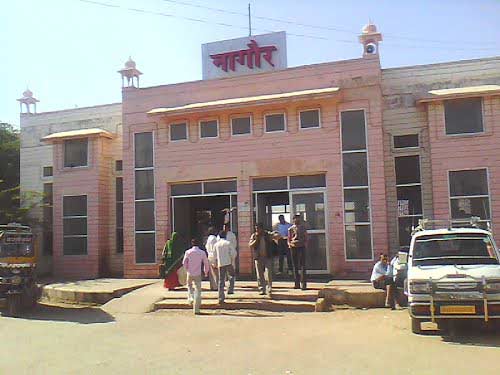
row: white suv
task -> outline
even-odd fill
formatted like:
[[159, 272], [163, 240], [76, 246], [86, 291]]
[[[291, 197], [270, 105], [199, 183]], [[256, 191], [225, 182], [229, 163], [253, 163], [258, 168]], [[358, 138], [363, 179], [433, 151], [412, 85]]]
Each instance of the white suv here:
[[481, 319], [487, 322], [491, 319], [500, 319], [500, 254], [490, 231], [476, 228], [472, 220], [472, 227], [438, 229], [426, 230], [423, 220], [412, 237], [408, 259], [408, 275], [406, 287], [412, 324], [412, 332], [421, 334], [423, 322], [432, 322], [433, 327], [449, 319]]

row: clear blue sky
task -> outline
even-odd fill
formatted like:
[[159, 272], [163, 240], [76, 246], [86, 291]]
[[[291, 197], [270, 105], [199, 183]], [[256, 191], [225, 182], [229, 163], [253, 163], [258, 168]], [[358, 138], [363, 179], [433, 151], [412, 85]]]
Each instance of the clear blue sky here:
[[[93, 0], [115, 6], [102, 6], [84, 0], [2, 0], [0, 4], [0, 120], [18, 125], [19, 119], [17, 99], [28, 85], [40, 101], [39, 112], [117, 102], [121, 100], [121, 83], [118, 71], [130, 54], [144, 74], [141, 78], [142, 87], [201, 79], [201, 43], [238, 37], [247, 35], [247, 17], [230, 12], [246, 13], [248, 0], [177, 0]], [[380, 50], [383, 68], [494, 56], [500, 55], [500, 0], [427, 0], [423, 1], [381, 0], [336, 1], [332, 0], [251, 0], [254, 34], [285, 30], [288, 34], [288, 65], [293, 66], [361, 57], [361, 47], [356, 40], [361, 28], [371, 18], [385, 37]], [[161, 16], [127, 9], [130, 8], [173, 15]], [[185, 18], [201, 19], [207, 22], [192, 21]], [[222, 26], [215, 23], [231, 24], [236, 27]], [[226, 13], [206, 8], [224, 9]], [[305, 37], [291, 34], [304, 34], [310, 37]]]

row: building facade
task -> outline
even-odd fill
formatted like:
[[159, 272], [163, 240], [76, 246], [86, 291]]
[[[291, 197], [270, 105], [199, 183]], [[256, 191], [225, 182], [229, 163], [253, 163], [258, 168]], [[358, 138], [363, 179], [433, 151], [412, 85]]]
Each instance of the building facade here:
[[[145, 88], [139, 88], [139, 71], [131, 59], [120, 72], [123, 78], [122, 103], [42, 114], [22, 113], [22, 186], [25, 190], [50, 191], [52, 195], [40, 213], [48, 224], [43, 233], [52, 240], [52, 262], [55, 275], [90, 278], [102, 275], [123, 275], [127, 277], [156, 277], [163, 246], [173, 230], [185, 239], [206, 237], [209, 227], [229, 223], [238, 238], [238, 270], [243, 276], [253, 273], [252, 256], [247, 244], [254, 224], [261, 221], [270, 230], [280, 214], [288, 218], [299, 212], [306, 221], [310, 235], [307, 254], [308, 268], [312, 274], [365, 277], [379, 253], [391, 253], [408, 245], [410, 228], [422, 217], [457, 219], [476, 216], [493, 221], [493, 228], [500, 224], [496, 182], [500, 177], [495, 149], [500, 116], [500, 58], [495, 58], [381, 70], [377, 45], [383, 38], [374, 25], [366, 25], [360, 37], [364, 55], [357, 59], [290, 68], [274, 66], [272, 53], [281, 54], [284, 43], [272, 46], [272, 35], [230, 41], [236, 51], [217, 51], [218, 45], [210, 45], [209, 62], [221, 71], [205, 80]], [[42, 177], [46, 167], [52, 167], [50, 181]], [[245, 65], [245, 73], [237, 74], [239, 65]], [[263, 72], [246, 71], [263, 66]]]

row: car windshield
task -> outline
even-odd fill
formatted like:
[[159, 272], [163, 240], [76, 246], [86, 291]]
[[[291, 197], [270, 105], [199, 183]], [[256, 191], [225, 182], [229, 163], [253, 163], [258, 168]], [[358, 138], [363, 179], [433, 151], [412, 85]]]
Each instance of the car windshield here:
[[413, 260], [416, 265], [449, 264], [499, 264], [499, 262], [492, 242], [490, 236], [484, 234], [468, 233], [454, 233], [450, 234], [421, 236], [416, 238], [413, 249]]

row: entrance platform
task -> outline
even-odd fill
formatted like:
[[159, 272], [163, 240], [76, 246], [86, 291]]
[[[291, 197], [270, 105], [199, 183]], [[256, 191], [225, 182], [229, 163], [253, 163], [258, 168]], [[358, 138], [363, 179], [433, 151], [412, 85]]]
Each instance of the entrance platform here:
[[108, 279], [104, 278], [100, 279], [75, 281], [63, 282], [47, 284], [42, 286], [42, 302], [45, 301], [51, 303], [88, 304], [101, 305], [115, 298], [123, 296], [125, 294], [142, 287], [158, 282], [158, 279]]
[[[209, 291], [209, 282], [203, 281], [202, 309], [209, 310], [257, 310], [275, 312], [324, 312], [333, 310], [340, 307], [371, 308], [383, 307], [385, 300], [385, 292], [374, 289], [367, 281], [334, 280], [327, 283], [317, 282], [309, 282], [307, 290], [293, 289], [294, 283], [289, 281], [274, 281], [272, 297], [259, 295], [256, 281], [236, 281], [235, 294], [227, 295], [223, 306], [218, 305], [218, 293], [214, 291]], [[191, 308], [187, 301], [187, 292], [185, 287], [180, 287], [173, 291], [166, 290], [163, 286], [163, 280], [155, 279], [98, 279], [53, 283], [43, 286], [42, 303], [53, 303], [93, 305], [101, 305], [104, 310], [114, 313], [126, 312], [131, 313], [148, 312], [158, 310], [186, 310]]]

